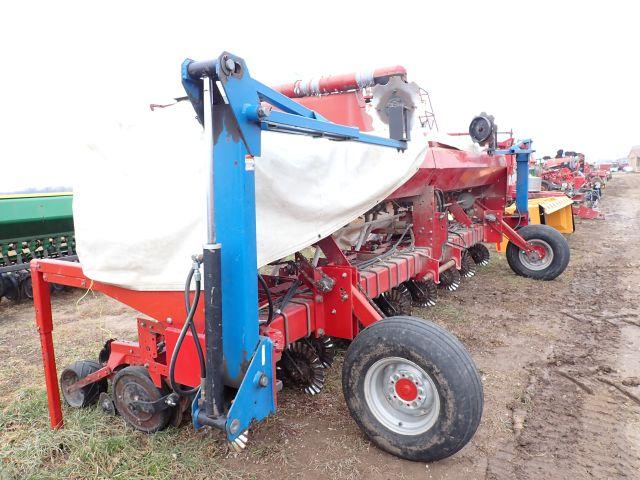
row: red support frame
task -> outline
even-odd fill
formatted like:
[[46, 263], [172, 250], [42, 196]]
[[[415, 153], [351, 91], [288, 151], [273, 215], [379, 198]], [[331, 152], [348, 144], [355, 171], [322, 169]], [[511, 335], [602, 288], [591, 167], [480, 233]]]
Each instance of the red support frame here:
[[43, 363], [50, 417], [50, 423], [52, 428], [61, 428], [63, 425], [63, 421], [55, 356], [52, 333], [53, 329], [53, 325], [49, 286], [45, 280], [42, 272], [38, 270], [38, 265], [35, 260], [30, 266], [31, 270], [36, 324], [40, 338], [42, 358]]
[[[328, 263], [303, 273], [310, 291], [295, 295], [281, 313], [276, 315], [272, 322], [260, 325], [260, 333], [270, 338], [274, 345], [273, 359], [278, 362], [284, 349], [291, 343], [305, 337], [326, 335], [353, 340], [361, 329], [380, 319], [381, 315], [368, 299], [417, 276], [421, 278], [435, 267], [428, 248], [407, 252], [400, 251], [360, 273], [344, 256], [331, 239], [322, 241]], [[110, 377], [123, 365], [142, 365], [147, 368], [154, 383], [160, 387], [168, 376], [168, 363], [184, 320], [184, 301], [182, 292], [164, 292], [136, 291], [91, 280], [84, 275], [80, 264], [55, 260], [34, 260], [31, 264], [37, 325], [40, 335], [51, 426], [59, 429], [63, 424], [58, 378], [52, 334], [53, 320], [48, 282], [80, 288], [90, 288], [112, 297], [151, 317], [137, 319], [138, 341], [109, 340], [108, 344], [109, 356], [102, 368], [69, 387], [71, 391], [79, 389], [95, 381]], [[200, 374], [196, 360], [195, 346], [189, 331], [176, 366], [176, 381], [184, 385], [195, 386], [200, 384]], [[330, 291], [320, 292], [314, 282], [324, 275], [331, 278], [334, 283]], [[196, 326], [201, 344], [205, 349], [202, 310], [196, 313]], [[166, 349], [160, 351], [157, 347], [163, 341]], [[272, 289], [282, 291], [282, 284]]]

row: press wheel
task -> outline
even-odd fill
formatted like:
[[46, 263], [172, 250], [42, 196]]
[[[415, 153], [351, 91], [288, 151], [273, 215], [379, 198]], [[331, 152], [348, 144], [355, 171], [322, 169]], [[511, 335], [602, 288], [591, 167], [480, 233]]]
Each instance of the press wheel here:
[[171, 417], [171, 409], [167, 408], [156, 412], [152, 409], [139, 407], [135, 402], [155, 402], [164, 396], [164, 392], [157, 388], [144, 367], [136, 366], [128, 366], [117, 373], [113, 381], [113, 397], [116, 409], [126, 422], [133, 427], [146, 433], [153, 433], [165, 429]]
[[71, 386], [91, 374], [96, 372], [102, 367], [98, 362], [91, 360], [82, 360], [74, 363], [62, 371], [60, 378], [60, 384], [63, 397], [66, 403], [73, 408], [82, 408], [95, 403], [101, 393], [107, 391], [108, 384], [106, 378], [85, 386], [78, 390], [74, 391], [70, 391]]

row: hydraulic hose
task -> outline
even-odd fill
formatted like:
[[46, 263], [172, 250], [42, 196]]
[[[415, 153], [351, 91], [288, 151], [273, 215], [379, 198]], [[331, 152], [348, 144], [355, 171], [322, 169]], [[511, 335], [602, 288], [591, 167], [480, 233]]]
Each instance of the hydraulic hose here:
[[[190, 269], [185, 287], [185, 306], [187, 310], [187, 316], [180, 333], [171, 357], [169, 368], [169, 382], [171, 387], [174, 392], [181, 396], [187, 396], [195, 394], [200, 387], [196, 387], [188, 389], [183, 389], [175, 380], [175, 365], [185, 337], [188, 330], [191, 329], [192, 334], [196, 347], [200, 364], [201, 379], [205, 378], [206, 374], [206, 369], [204, 355], [198, 337], [194, 322], [194, 317], [198, 305], [201, 292], [201, 278], [199, 268], [199, 263], [194, 262], [194, 266]], [[190, 284], [195, 275], [195, 292], [193, 302], [189, 303]]]
[[284, 309], [297, 292], [298, 289], [302, 283], [300, 280], [296, 279], [292, 284], [290, 288], [282, 298], [278, 308], [279, 315]]
[[410, 230], [413, 226], [413, 224], [408, 224], [400, 237], [392, 247], [386, 252], [362, 263], [358, 264], [359, 269], [366, 268], [392, 255], [396, 251], [398, 247], [404, 239], [406, 235]]
[[[201, 379], [204, 379], [206, 375], [206, 363], [204, 353], [201, 345], [199, 341], [197, 341], [198, 335], [192, 315], [192, 321], [189, 323], [191, 332], [195, 342], [199, 362]], [[185, 285], [184, 300], [185, 298], [185, 310], [188, 316], [191, 309], [190, 298], [190, 290], [191, 282], [195, 272], [198, 271], [199, 275], [199, 264], [196, 262], [190, 271], [187, 278]], [[199, 285], [200, 280], [196, 280], [196, 291], [199, 297], [200, 292]], [[194, 294], [194, 302], [197, 308], [197, 301]]]

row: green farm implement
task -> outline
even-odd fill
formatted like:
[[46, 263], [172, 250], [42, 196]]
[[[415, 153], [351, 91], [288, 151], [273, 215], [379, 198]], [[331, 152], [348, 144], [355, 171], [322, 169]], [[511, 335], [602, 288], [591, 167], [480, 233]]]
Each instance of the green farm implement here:
[[0, 195], [0, 299], [4, 297], [17, 303], [24, 298], [32, 298], [31, 278], [29, 272], [29, 262], [35, 258], [54, 258], [68, 260], [77, 260], [75, 249], [73, 217], [72, 216], [72, 193], [41, 193], [10, 195]]

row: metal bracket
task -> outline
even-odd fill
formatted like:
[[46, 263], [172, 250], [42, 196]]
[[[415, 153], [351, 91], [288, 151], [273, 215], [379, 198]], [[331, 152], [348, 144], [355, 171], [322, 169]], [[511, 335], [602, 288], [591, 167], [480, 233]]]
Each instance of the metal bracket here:
[[140, 401], [134, 401], [129, 404], [133, 409], [152, 414], [174, 407], [178, 404], [179, 400], [179, 396], [175, 393], [171, 393], [158, 399], [158, 400], [152, 402]]
[[270, 338], [261, 336], [260, 341], [234, 400], [228, 413], [225, 428], [228, 440], [232, 441], [248, 429], [252, 421], [260, 421], [276, 411], [276, 394], [275, 373], [272, 355], [273, 344]]
[[270, 338], [261, 336], [260, 341], [229, 411], [227, 415], [214, 419], [205, 419], [200, 390], [192, 401], [192, 422], [195, 429], [200, 429], [206, 426], [211, 426], [225, 430], [228, 440], [232, 441], [248, 429], [252, 421], [260, 421], [276, 411], [276, 381], [272, 354], [274, 346]]
[[496, 154], [509, 155], [515, 155], [516, 159], [516, 171], [517, 175], [516, 184], [516, 208], [519, 214], [525, 217], [525, 220], [528, 221], [528, 195], [529, 159], [534, 150], [531, 149], [532, 139], [518, 140], [514, 145], [507, 149], [499, 150], [494, 151]]

